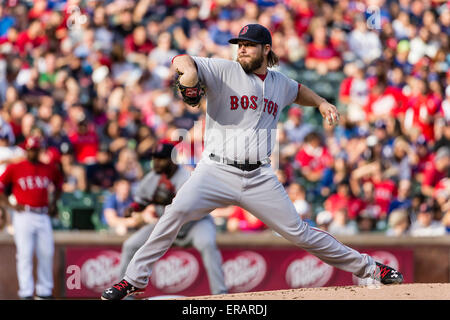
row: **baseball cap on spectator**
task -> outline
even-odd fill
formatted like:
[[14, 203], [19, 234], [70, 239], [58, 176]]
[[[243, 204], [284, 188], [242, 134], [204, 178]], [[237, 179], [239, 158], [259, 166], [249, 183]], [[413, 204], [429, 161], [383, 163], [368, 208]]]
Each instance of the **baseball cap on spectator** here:
[[318, 213], [316, 219], [316, 223], [319, 225], [325, 225], [331, 223], [331, 222], [333, 219], [332, 213], [326, 210], [325, 210]]
[[237, 38], [231, 38], [228, 42], [232, 44], [237, 44], [239, 41], [244, 40], [253, 42], [261, 44], [267, 44], [272, 45], [272, 38], [269, 30], [265, 27], [259, 24], [248, 24], [241, 29]]
[[174, 145], [167, 143], [159, 143], [151, 154], [152, 157], [162, 159], [167, 158], [171, 158], [172, 152], [174, 148]]
[[419, 207], [419, 213], [428, 213], [432, 214], [433, 212], [433, 208], [430, 204], [426, 203], [422, 203]]
[[369, 130], [367, 128], [363, 127], [357, 127], [355, 134], [357, 137], [361, 138], [365, 138], [369, 136], [370, 134]]
[[408, 40], [401, 40], [397, 45], [397, 52], [405, 52], [410, 50], [410, 44]]
[[386, 125], [385, 121], [380, 119], [376, 120], [374, 124], [375, 128], [380, 129], [386, 129], [387, 126]]
[[226, 10], [221, 10], [221, 12], [219, 14], [219, 19], [224, 20], [230, 20], [232, 19], [232, 15], [230, 11], [225, 9]]
[[422, 135], [421, 135], [417, 138], [416, 143], [417, 145], [421, 146], [425, 146], [427, 145], [427, 141], [425, 137]]
[[28, 150], [36, 149], [40, 149], [42, 144], [41, 143], [40, 139], [36, 137], [28, 137], [25, 142], [25, 149]]
[[291, 107], [288, 112], [288, 115], [291, 116], [301, 117], [302, 116], [302, 112], [300, 108], [295, 107]]

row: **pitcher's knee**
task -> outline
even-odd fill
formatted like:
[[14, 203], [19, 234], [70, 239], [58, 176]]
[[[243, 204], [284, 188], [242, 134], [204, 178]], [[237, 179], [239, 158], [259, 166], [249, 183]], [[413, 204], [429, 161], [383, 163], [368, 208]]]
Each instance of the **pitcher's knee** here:
[[309, 225], [305, 222], [301, 220], [297, 223], [294, 223], [287, 228], [282, 231], [281, 235], [294, 244], [298, 246], [302, 246], [308, 242], [308, 234], [310, 229]]
[[165, 208], [164, 216], [169, 215], [171, 219], [174, 219], [181, 222], [183, 224], [190, 221], [195, 220], [202, 216], [198, 211], [200, 211], [196, 207], [196, 203], [190, 200], [184, 200], [180, 201], [176, 201], [170, 205]]

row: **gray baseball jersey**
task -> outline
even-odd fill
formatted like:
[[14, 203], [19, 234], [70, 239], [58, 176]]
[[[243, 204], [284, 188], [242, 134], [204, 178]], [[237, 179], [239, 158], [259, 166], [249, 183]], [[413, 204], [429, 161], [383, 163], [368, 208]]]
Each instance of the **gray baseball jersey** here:
[[299, 84], [295, 81], [276, 71], [269, 70], [264, 81], [258, 75], [245, 73], [238, 62], [221, 59], [213, 59], [197, 57], [193, 57], [198, 69], [199, 80], [207, 87], [207, 109], [205, 131], [205, 154], [212, 153], [220, 157], [241, 161], [248, 160], [252, 161], [261, 160], [270, 156], [275, 143], [277, 123], [282, 109], [293, 102], [297, 95]]
[[[194, 57], [200, 80], [206, 85], [207, 95], [205, 146], [204, 155], [189, 179], [181, 188], [172, 202], [158, 222], [146, 243], [138, 250], [127, 268], [125, 279], [134, 286], [141, 288], [146, 286], [154, 264], [166, 251], [174, 241], [179, 230], [186, 222], [200, 219], [216, 208], [232, 205], [237, 205], [250, 212], [272, 229], [291, 242], [315, 255], [328, 264], [352, 273], [360, 277], [370, 277], [376, 268], [374, 260], [369, 256], [344, 245], [328, 233], [311, 227], [300, 218], [284, 187], [278, 180], [272, 167], [262, 161], [270, 155], [274, 132], [282, 108], [295, 100], [300, 86], [277, 71], [269, 71], [264, 81], [254, 74], [246, 74], [238, 63], [219, 59]], [[227, 159], [253, 162], [260, 159], [263, 164], [253, 170], [247, 171], [209, 156], [211, 153]]]

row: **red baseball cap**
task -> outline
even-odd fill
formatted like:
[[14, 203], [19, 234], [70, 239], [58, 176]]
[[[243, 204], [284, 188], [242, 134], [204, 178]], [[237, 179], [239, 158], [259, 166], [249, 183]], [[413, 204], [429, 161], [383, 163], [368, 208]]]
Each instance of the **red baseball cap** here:
[[25, 148], [26, 150], [35, 149], [40, 149], [41, 147], [41, 143], [39, 138], [35, 137], [28, 137], [25, 142]]
[[290, 116], [294, 116], [301, 117], [302, 115], [302, 111], [301, 109], [296, 107], [293, 107], [289, 109], [288, 114]]

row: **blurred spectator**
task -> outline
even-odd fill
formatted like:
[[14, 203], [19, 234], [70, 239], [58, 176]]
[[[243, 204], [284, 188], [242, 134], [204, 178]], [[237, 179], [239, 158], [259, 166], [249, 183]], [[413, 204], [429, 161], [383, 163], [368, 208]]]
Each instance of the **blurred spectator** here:
[[136, 151], [139, 159], [147, 159], [150, 155], [157, 141], [152, 131], [149, 127], [145, 125], [141, 125], [138, 129], [137, 134], [137, 142]]
[[48, 147], [53, 147], [57, 150], [62, 153], [67, 152], [73, 148], [70, 140], [66, 133], [65, 133], [63, 124], [64, 120], [62, 116], [58, 114], [53, 114], [49, 121], [49, 130], [47, 136], [47, 143]]
[[447, 86], [445, 90], [445, 96], [441, 106], [441, 111], [443, 118], [447, 126], [450, 122], [450, 84], [447, 84]]
[[332, 221], [333, 221], [333, 217], [331, 213], [329, 211], [323, 210], [325, 211], [320, 211], [317, 215], [315, 220], [318, 228], [325, 231], [329, 231], [329, 227]]
[[397, 185], [404, 181], [410, 182], [411, 178], [411, 170], [410, 159], [409, 155], [412, 151], [407, 141], [401, 137], [397, 137], [394, 142], [393, 147], [393, 151], [392, 156], [385, 160], [384, 164], [387, 169], [384, 173], [384, 176], [391, 179], [396, 182]]
[[315, 225], [312, 219], [312, 209], [310, 205], [306, 199], [306, 193], [304, 187], [297, 183], [291, 183], [287, 188], [287, 192], [289, 197], [293, 203], [295, 208], [297, 212], [300, 216], [302, 220], [306, 222], [313, 227]]
[[399, 184], [397, 196], [393, 198], [392, 202], [390, 203], [388, 211], [388, 215], [392, 213], [392, 211], [396, 210], [403, 209], [408, 211], [412, 206], [411, 193], [411, 181], [409, 180], [403, 180], [398, 183], [398, 186]]
[[313, 131], [314, 131], [314, 127], [311, 124], [302, 122], [302, 110], [297, 107], [291, 107], [288, 112], [288, 118], [284, 125], [284, 129], [286, 132], [287, 137], [291, 142], [298, 143], [302, 143], [307, 135]]
[[366, 233], [375, 231], [376, 229], [377, 222], [377, 218], [374, 214], [374, 212], [368, 209], [365, 209], [361, 211], [356, 220], [358, 228], [358, 232], [361, 233]]
[[63, 192], [72, 193], [79, 191], [83, 192], [87, 190], [87, 182], [86, 171], [84, 167], [75, 163], [75, 161], [72, 149], [67, 149], [62, 152], [61, 157], [61, 165], [64, 175], [64, 182], [62, 188]]
[[417, 220], [411, 225], [410, 234], [415, 237], [430, 236], [437, 236], [444, 235], [446, 231], [444, 225], [439, 221], [434, 220], [434, 208], [430, 204], [426, 203], [421, 203], [420, 210], [417, 216]]
[[95, 130], [90, 125], [88, 120], [84, 114], [78, 120], [76, 129], [69, 137], [74, 149], [74, 153], [76, 161], [80, 163], [85, 165], [95, 163], [98, 148], [99, 140], [98, 136]]
[[330, 195], [324, 202], [324, 208], [328, 211], [334, 215], [337, 211], [343, 208], [348, 208], [351, 200], [351, 195], [349, 186], [347, 181], [341, 181], [337, 183], [336, 192]]
[[147, 63], [147, 57], [154, 47], [152, 43], [147, 37], [146, 30], [143, 25], [139, 25], [134, 28], [132, 33], [125, 38], [124, 43], [124, 49], [125, 57], [128, 62], [139, 64], [141, 67], [145, 67]]
[[25, 103], [21, 100], [16, 100], [12, 105], [10, 110], [9, 113], [9, 123], [13, 131], [15, 138], [15, 142], [18, 143], [24, 141], [22, 133], [22, 123], [23, 119], [27, 113], [27, 107]]
[[111, 189], [118, 178], [118, 174], [115, 167], [112, 157], [111, 153], [107, 145], [101, 144], [98, 150], [96, 155], [96, 159], [95, 163], [86, 166], [86, 171], [88, 186], [90, 192], [99, 192]]
[[300, 172], [303, 177], [307, 180], [311, 182], [317, 182], [321, 180], [323, 176], [325, 169], [330, 166], [332, 162], [332, 158], [328, 151], [327, 147], [323, 142], [321, 136], [316, 132], [311, 132], [305, 137], [304, 144], [300, 148], [298, 152], [295, 157]]
[[28, 112], [28, 113], [24, 114], [22, 119], [21, 120], [21, 131], [20, 135], [16, 138], [16, 140], [18, 144], [23, 143], [26, 139], [26, 138], [30, 136], [33, 128], [36, 127], [36, 118], [33, 114]]
[[415, 76], [417, 77], [410, 77], [411, 94], [407, 98], [406, 110], [404, 113], [404, 125], [406, 131], [414, 127], [419, 127], [427, 141], [434, 141], [434, 131], [433, 120], [438, 109], [438, 105], [429, 94], [426, 82], [421, 77]]
[[388, 228], [386, 231], [386, 235], [389, 236], [404, 236], [408, 234], [408, 229], [410, 224], [408, 214], [406, 210], [404, 209], [396, 209], [390, 213], [388, 220]]
[[144, 221], [138, 216], [125, 217], [126, 210], [133, 202], [130, 183], [124, 179], [118, 179], [114, 185], [114, 192], [111, 194], [105, 197], [105, 201], [103, 205], [102, 220], [110, 229], [115, 231], [117, 234], [122, 235], [126, 234], [129, 230], [138, 228]]
[[421, 190], [424, 195], [430, 197], [433, 195], [434, 189], [438, 182], [448, 176], [448, 171], [450, 167], [450, 149], [443, 147], [436, 152], [433, 162], [428, 162], [424, 172], [424, 177]]
[[422, 183], [424, 175], [424, 172], [429, 162], [433, 161], [433, 154], [428, 146], [426, 139], [421, 135], [414, 143], [412, 147], [413, 149], [411, 160], [412, 168], [412, 173], [415, 179], [418, 183]]
[[2, 6], [0, 6], [0, 37], [2, 37], [6, 35], [9, 29], [15, 25], [15, 19], [10, 13], [10, 8], [2, 4]]
[[215, 44], [221, 46], [228, 46], [228, 40], [234, 37], [230, 30], [230, 22], [231, 16], [229, 11], [224, 10], [220, 12], [216, 25], [215, 23], [210, 29], [209, 32], [210, 37]]
[[348, 158], [345, 152], [341, 152], [334, 157], [334, 161], [331, 167], [327, 167], [324, 172], [320, 185], [320, 192], [323, 197], [327, 197], [337, 192], [338, 186], [343, 183], [348, 184], [348, 178], [350, 171], [348, 164]]
[[115, 167], [118, 174], [121, 178], [125, 179], [130, 182], [133, 186], [142, 178], [144, 174], [143, 169], [137, 158], [137, 154], [133, 149], [126, 147], [120, 151]]
[[177, 56], [177, 51], [172, 49], [171, 50], [172, 44], [172, 35], [168, 32], [162, 32], [158, 37], [157, 46], [152, 50], [148, 56], [148, 68], [153, 72], [158, 73], [158, 68], [169, 68], [170, 66], [172, 57]]
[[366, 119], [371, 123], [374, 123], [378, 120], [384, 120], [390, 117], [396, 117], [400, 113], [402, 104], [401, 106], [402, 99], [399, 98], [399, 93], [395, 89], [388, 87], [387, 79], [379, 78], [372, 88], [368, 97], [367, 103], [363, 109], [366, 115]]
[[363, 62], [358, 60], [358, 61], [347, 63], [344, 68], [344, 72], [347, 77], [340, 83], [339, 98], [339, 102], [348, 108], [345, 109], [345, 114], [348, 118], [349, 121], [353, 123], [365, 120], [366, 117], [363, 108], [368, 102], [369, 90], [372, 85], [366, 77], [365, 66]]
[[247, 232], [260, 231], [266, 228], [265, 224], [254, 216], [249, 212], [239, 207], [235, 206], [233, 211], [231, 213], [228, 218], [227, 225], [227, 232], [233, 232], [242, 231]]
[[11, 144], [10, 142], [8, 133], [4, 130], [1, 130], [5, 127], [1, 127], [0, 131], [0, 175], [5, 171], [8, 164], [13, 163], [19, 160], [23, 160], [25, 157], [25, 151], [21, 147]]
[[348, 213], [346, 208], [340, 208], [334, 213], [332, 221], [327, 230], [332, 234], [340, 236], [347, 236], [356, 235], [358, 232], [357, 223], [353, 220], [348, 220]]
[[426, 56], [430, 58], [434, 58], [436, 54], [439, 47], [439, 43], [432, 39], [431, 40], [430, 31], [424, 26], [419, 29], [418, 34], [413, 38], [410, 43], [411, 47], [408, 57], [408, 62], [413, 65], [417, 63], [421, 59]]
[[310, 25], [311, 32], [313, 40], [310, 44], [308, 44], [306, 57], [305, 60], [305, 64], [306, 68], [316, 71], [319, 75], [324, 75], [331, 71], [336, 71], [340, 68], [342, 64], [342, 60], [339, 53], [329, 44], [329, 40], [327, 36], [327, 30], [325, 26], [320, 22], [320, 20], [316, 20], [317, 23]]
[[23, 56], [28, 53], [31, 54], [33, 49], [41, 47], [45, 49], [48, 43], [48, 37], [44, 34], [44, 30], [42, 22], [38, 20], [32, 20], [29, 25], [27, 29], [19, 33], [18, 37], [15, 43], [18, 49], [18, 53]]
[[400, 11], [395, 19], [393, 19], [392, 26], [395, 33], [395, 37], [398, 39], [402, 39], [409, 38], [412, 36], [412, 28], [409, 14], [405, 11]]
[[349, 35], [348, 39], [349, 47], [355, 55], [365, 63], [369, 64], [373, 61], [381, 56], [382, 50], [381, 43], [377, 34], [373, 31], [368, 30], [367, 26], [367, 22], [365, 18], [361, 15], [356, 15], [354, 22], [354, 29]]
[[[365, 203], [366, 209], [367, 211], [370, 206], [371, 213], [378, 219], [384, 219], [386, 216], [392, 199], [396, 196], [397, 190], [396, 184], [391, 180], [386, 178], [382, 172], [382, 165], [377, 161], [364, 165], [360, 167], [352, 172], [350, 181], [352, 190], [355, 195], [360, 195]], [[362, 183], [362, 188], [360, 187]]]
[[118, 120], [111, 120], [106, 123], [104, 127], [103, 134], [100, 139], [103, 144], [108, 145], [110, 151], [113, 155], [116, 160], [121, 150], [127, 146], [128, 140], [126, 136], [126, 132], [120, 126]]
[[[441, 128], [442, 130], [440, 134], [442, 134], [441, 135], [434, 145], [432, 149], [436, 151], [442, 147], [446, 147], [446, 148], [450, 149], [450, 119], [442, 121], [439, 122], [443, 122], [443, 124]], [[449, 107], [450, 109], [450, 104]]]
[[11, 125], [6, 121], [5, 121], [1, 115], [0, 116], [0, 135], [6, 139], [7, 139], [8, 143], [12, 145], [14, 144], [16, 139], [15, 138], [14, 132]]

